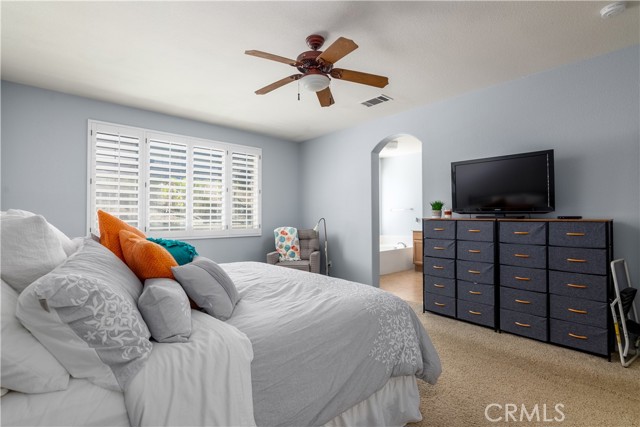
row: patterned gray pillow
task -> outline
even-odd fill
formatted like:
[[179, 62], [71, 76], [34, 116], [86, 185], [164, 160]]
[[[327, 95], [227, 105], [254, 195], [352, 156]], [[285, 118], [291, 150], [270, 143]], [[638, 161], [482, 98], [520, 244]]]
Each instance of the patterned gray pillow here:
[[172, 271], [176, 279], [181, 285], [191, 299], [208, 314], [221, 320], [226, 320], [230, 318], [236, 305], [240, 298], [234, 283], [224, 270], [217, 264], [213, 261], [204, 257], [197, 257], [193, 262], [177, 267], [172, 267]]
[[138, 307], [154, 339], [159, 342], [187, 342], [191, 334], [191, 309], [187, 295], [179, 283], [174, 280], [166, 278], [155, 278], [145, 280], [144, 290], [138, 301]]
[[128, 384], [143, 366], [152, 349], [149, 331], [135, 303], [142, 289], [141, 283], [126, 265], [105, 247], [87, 237], [77, 252], [50, 273], [37, 280], [24, 290], [19, 297], [16, 315], [26, 328], [54, 355], [73, 377], [87, 379], [97, 385], [114, 390], [125, 390]]

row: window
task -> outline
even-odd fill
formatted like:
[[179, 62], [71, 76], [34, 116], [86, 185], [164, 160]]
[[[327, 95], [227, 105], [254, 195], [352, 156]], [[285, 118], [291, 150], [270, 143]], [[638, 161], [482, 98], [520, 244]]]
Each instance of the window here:
[[101, 209], [114, 215], [151, 236], [192, 238], [197, 237], [224, 237], [238, 235], [261, 235], [261, 149], [241, 146], [94, 121], [89, 121], [89, 210], [88, 214], [89, 232], [98, 233], [96, 210]]

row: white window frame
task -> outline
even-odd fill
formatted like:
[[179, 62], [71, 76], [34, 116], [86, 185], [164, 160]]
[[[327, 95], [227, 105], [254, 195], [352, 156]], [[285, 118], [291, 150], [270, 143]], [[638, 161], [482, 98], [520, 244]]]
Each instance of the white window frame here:
[[[233, 144], [146, 129], [89, 119], [88, 124], [88, 154], [87, 221], [87, 233], [99, 234], [97, 227], [97, 217], [95, 179], [95, 165], [96, 147], [94, 136], [98, 132], [125, 133], [140, 138], [139, 165], [140, 184], [139, 189], [139, 216], [140, 228], [148, 237], [162, 237], [187, 239], [236, 237], [245, 236], [262, 236], [262, 152], [261, 148]], [[186, 230], [172, 231], [149, 231], [149, 218], [148, 185], [150, 176], [149, 157], [149, 146], [148, 141], [152, 138], [164, 138], [187, 145], [187, 219]], [[192, 182], [193, 178], [193, 150], [194, 146], [224, 150], [224, 160], [225, 188], [223, 218], [224, 230], [193, 230], [192, 212], [193, 202]], [[231, 156], [233, 152], [237, 152], [257, 156], [257, 228], [235, 229], [231, 228], [232, 208], [232, 180]]]

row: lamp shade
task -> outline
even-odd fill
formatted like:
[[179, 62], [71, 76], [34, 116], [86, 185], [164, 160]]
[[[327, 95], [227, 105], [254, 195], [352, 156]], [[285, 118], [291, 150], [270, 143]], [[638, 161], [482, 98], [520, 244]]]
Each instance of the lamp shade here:
[[328, 87], [330, 83], [330, 78], [323, 74], [306, 74], [300, 81], [303, 87], [308, 91], [313, 92], [317, 92], [323, 90]]

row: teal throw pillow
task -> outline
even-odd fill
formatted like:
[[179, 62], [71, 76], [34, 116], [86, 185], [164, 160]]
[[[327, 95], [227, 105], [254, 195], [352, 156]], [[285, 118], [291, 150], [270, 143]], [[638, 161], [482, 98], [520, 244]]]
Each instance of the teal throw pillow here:
[[160, 238], [157, 239], [153, 238], [146, 238], [150, 241], [158, 244], [162, 246], [172, 255], [175, 260], [179, 265], [183, 265], [192, 262], [193, 258], [198, 255], [196, 249], [191, 245], [185, 242], [176, 240], [172, 240]]

